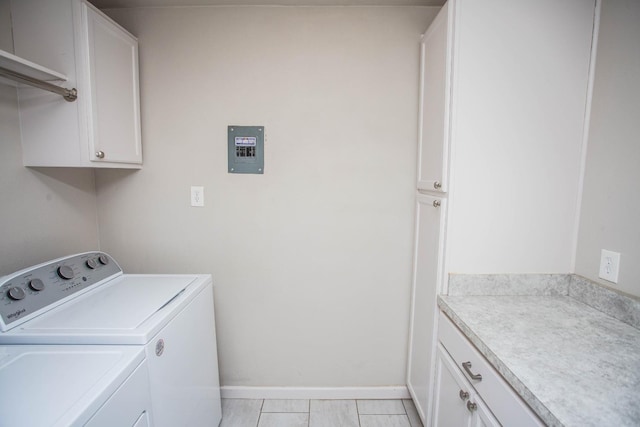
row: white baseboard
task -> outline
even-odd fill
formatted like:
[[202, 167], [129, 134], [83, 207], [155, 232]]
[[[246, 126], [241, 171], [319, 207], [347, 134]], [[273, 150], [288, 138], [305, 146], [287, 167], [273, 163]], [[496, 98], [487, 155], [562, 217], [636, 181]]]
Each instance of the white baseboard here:
[[221, 386], [221, 398], [258, 399], [404, 399], [411, 398], [406, 386], [357, 387], [256, 387], [234, 386]]

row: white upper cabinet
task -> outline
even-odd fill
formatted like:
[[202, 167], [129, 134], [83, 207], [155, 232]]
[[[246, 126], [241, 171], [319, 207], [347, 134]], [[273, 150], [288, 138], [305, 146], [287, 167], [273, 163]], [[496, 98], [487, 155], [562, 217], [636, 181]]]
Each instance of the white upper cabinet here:
[[15, 55], [62, 72], [67, 78], [64, 87], [75, 87], [79, 93], [76, 102], [69, 102], [57, 95], [27, 86], [18, 88], [24, 166], [140, 168], [142, 164], [138, 71], [138, 40], [88, 3], [81, 0], [15, 0], [11, 6]]
[[[89, 137], [91, 148], [89, 153], [92, 161], [102, 161], [126, 163], [142, 163], [141, 153], [138, 84], [138, 61], [137, 40], [103, 15], [83, 3], [83, 20], [87, 21], [88, 33], [89, 79], [91, 86], [91, 133]], [[105, 153], [102, 159], [99, 153]]]
[[419, 132], [420, 136], [417, 189], [421, 190], [443, 192], [447, 192], [448, 150], [449, 97], [450, 53], [450, 29], [449, 6], [445, 4], [422, 38], [421, 49], [421, 60], [420, 127]]

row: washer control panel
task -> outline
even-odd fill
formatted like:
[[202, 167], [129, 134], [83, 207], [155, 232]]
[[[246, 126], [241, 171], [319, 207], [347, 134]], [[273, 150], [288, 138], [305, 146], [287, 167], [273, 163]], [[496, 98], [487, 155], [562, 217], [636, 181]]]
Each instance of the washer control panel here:
[[0, 278], [0, 330], [5, 331], [20, 323], [24, 319], [33, 314], [43, 312], [73, 295], [78, 295], [89, 288], [122, 274], [121, 267], [108, 255], [101, 252], [89, 252], [58, 259], [31, 267], [7, 276]]

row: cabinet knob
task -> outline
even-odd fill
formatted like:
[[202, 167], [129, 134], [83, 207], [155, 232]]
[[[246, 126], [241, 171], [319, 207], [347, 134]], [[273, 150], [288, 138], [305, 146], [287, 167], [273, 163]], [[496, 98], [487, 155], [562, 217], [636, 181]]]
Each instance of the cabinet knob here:
[[469, 392], [461, 390], [460, 389], [459, 394], [460, 399], [464, 401], [468, 399], [469, 397]]
[[105, 153], [102, 151], [97, 151], [95, 154], [97, 158], [103, 159], [105, 157]]
[[441, 202], [438, 200], [434, 200], [433, 203], [433, 207], [437, 208], [441, 206]]
[[477, 408], [477, 404], [474, 402], [468, 401], [466, 405], [469, 412], [474, 412]]
[[433, 185], [435, 189], [440, 190], [442, 186], [440, 182], [439, 181], [435, 181]]

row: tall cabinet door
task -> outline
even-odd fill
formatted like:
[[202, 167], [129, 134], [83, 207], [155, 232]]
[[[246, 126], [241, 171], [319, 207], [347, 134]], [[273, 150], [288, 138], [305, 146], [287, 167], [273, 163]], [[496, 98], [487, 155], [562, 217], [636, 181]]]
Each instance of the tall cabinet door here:
[[417, 197], [416, 228], [412, 298], [412, 310], [407, 382], [408, 387], [419, 414], [425, 424], [428, 425], [427, 417], [431, 400], [433, 360], [435, 345], [436, 298], [439, 291], [438, 287], [442, 273], [442, 251], [444, 232], [444, 222], [446, 206], [446, 199], [420, 194]]
[[95, 162], [103, 161], [107, 162], [142, 163], [139, 104], [138, 59], [138, 41], [97, 12], [89, 5], [81, 3], [88, 33], [88, 62], [91, 90], [91, 104], [89, 121], [90, 159]]
[[442, 8], [423, 36], [421, 47], [421, 104], [418, 176], [417, 188], [421, 190], [443, 192], [447, 192], [447, 185], [449, 110], [449, 102], [451, 41], [450, 18], [453, 7], [448, 1]]

